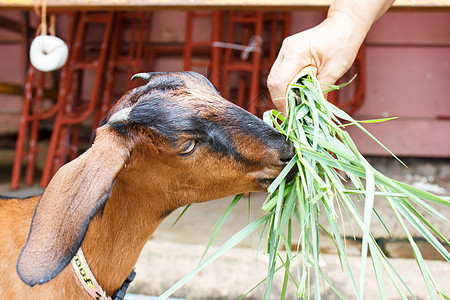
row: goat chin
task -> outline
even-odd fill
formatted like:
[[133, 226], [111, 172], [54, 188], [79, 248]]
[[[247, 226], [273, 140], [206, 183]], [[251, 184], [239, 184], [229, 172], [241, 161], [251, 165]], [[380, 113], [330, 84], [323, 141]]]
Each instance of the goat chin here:
[[145, 79], [146, 84], [129, 91], [114, 105], [98, 129], [92, 146], [84, 153], [60, 169], [54, 176], [42, 196], [20, 199], [1, 199], [0, 207], [0, 270], [3, 277], [0, 283], [0, 299], [89, 299], [69, 264], [78, 248], [82, 248], [89, 266], [107, 295], [111, 295], [119, 288], [134, 266], [144, 245], [163, 219], [175, 209], [193, 202], [203, 202], [243, 192], [265, 190], [294, 154], [292, 146], [282, 136], [259, 119], [221, 97], [209, 81], [198, 73], [185, 72], [181, 73], [150, 73], [136, 77]]

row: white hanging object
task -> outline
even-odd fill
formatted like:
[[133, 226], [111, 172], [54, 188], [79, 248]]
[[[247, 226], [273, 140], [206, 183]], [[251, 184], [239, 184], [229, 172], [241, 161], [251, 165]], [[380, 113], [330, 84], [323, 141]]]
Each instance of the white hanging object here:
[[61, 39], [55, 36], [47, 35], [40, 35], [35, 38], [31, 44], [30, 49], [30, 61], [33, 66], [38, 70], [43, 72], [47, 72], [54, 71], [59, 69], [66, 63], [68, 56], [68, 47], [66, 43]]

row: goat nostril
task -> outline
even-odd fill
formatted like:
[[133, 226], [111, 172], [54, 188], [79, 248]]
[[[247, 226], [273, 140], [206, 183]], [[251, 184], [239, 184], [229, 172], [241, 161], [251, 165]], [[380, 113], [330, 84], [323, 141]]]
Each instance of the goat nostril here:
[[287, 141], [288, 142], [285, 142], [280, 152], [280, 161], [284, 162], [282, 163], [287, 163], [294, 157], [295, 153], [294, 147], [293, 144]]

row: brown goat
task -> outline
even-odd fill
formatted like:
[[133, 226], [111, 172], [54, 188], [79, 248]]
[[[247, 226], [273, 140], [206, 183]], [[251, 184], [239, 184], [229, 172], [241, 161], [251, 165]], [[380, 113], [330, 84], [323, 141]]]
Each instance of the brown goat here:
[[259, 119], [221, 97], [213, 86], [201, 75], [191, 72], [177, 73], [157, 73], [137, 74], [148, 83], [125, 94], [111, 110], [97, 130], [93, 144], [86, 152], [60, 169], [50, 182], [43, 195], [24, 199], [0, 199], [0, 299], [90, 299], [89, 294], [82, 287], [69, 263], [78, 249], [82, 248], [92, 272], [107, 295], [112, 295], [122, 284], [132, 270], [144, 245], [161, 222], [172, 211], [189, 203], [202, 202], [249, 191], [264, 191], [294, 154], [292, 146], [282, 136]]

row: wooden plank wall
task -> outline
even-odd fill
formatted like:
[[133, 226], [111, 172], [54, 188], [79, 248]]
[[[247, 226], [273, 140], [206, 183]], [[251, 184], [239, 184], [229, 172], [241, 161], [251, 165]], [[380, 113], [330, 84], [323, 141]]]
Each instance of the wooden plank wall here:
[[[366, 95], [364, 104], [356, 114], [357, 119], [380, 118], [398, 116], [400, 119], [381, 124], [366, 126], [378, 137], [396, 154], [404, 156], [450, 157], [450, 100], [448, 88], [450, 81], [450, 12], [388, 12], [373, 26], [367, 38], [367, 70]], [[359, 147], [363, 153], [373, 155], [381, 155], [385, 154], [384, 150], [356, 130], [351, 130], [352, 134], [355, 138]]]

